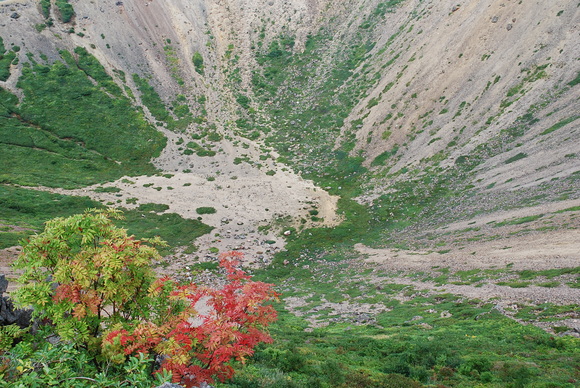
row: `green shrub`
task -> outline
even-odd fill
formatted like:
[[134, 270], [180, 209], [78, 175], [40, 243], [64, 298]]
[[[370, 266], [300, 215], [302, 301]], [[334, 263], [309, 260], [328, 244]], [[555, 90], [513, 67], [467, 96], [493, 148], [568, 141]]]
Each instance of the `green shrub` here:
[[[68, 1], [69, 0], [55, 0], [55, 4], [59, 11], [60, 16], [60, 20], [64, 23], [66, 23], [70, 22], [74, 14], [74, 10], [72, 6]], [[43, 13], [44, 11], [44, 4], [43, 6]]]
[[12, 63], [16, 57], [16, 53], [11, 50], [7, 52], [6, 48], [4, 46], [3, 40], [0, 36], [0, 81], [5, 81], [9, 78], [10, 74], [10, 67]]
[[204, 75], [204, 61], [202, 56], [199, 52], [195, 52], [193, 55], [192, 59], [196, 72], [200, 74], [200, 75]]
[[562, 120], [542, 132], [541, 135], [545, 135], [557, 130], [565, 126], [570, 123], [571, 123], [580, 118], [580, 114], [576, 116], [572, 116], [568, 118]]
[[98, 187], [93, 190], [94, 192], [101, 193], [117, 193], [121, 192], [121, 189], [117, 187], [112, 187]]
[[247, 96], [240, 94], [236, 97], [236, 101], [245, 109], [249, 109], [250, 105], [249, 107], [250, 100]]
[[200, 207], [196, 209], [196, 212], [201, 215], [206, 214], [214, 214], [216, 213], [216, 209], [212, 207]]
[[121, 90], [104, 68], [93, 55], [88, 52], [84, 47], [75, 47], [74, 53], [78, 55], [77, 66], [90, 77], [98, 83], [98, 85], [114, 96], [121, 97], [123, 94]]
[[50, 16], [50, 12], [51, 4], [50, 0], [41, 0], [40, 2], [41, 8], [41, 12], [45, 19], [49, 18]]
[[147, 203], [146, 204], [142, 204], [136, 209], [143, 212], [159, 212], [157, 213], [163, 212], [169, 209], [169, 206], [165, 204]]
[[524, 158], [528, 156], [526, 153], [523, 153], [521, 152], [511, 157], [504, 162], [505, 164], [509, 164]]
[[379, 155], [372, 161], [371, 166], [379, 166], [384, 165], [386, 161], [395, 155], [398, 151], [398, 146], [394, 146], [392, 149], [384, 152]]
[[5, 351], [9, 350], [14, 345], [12, 344], [26, 333], [27, 329], [22, 329], [15, 324], [0, 326], [0, 354]]

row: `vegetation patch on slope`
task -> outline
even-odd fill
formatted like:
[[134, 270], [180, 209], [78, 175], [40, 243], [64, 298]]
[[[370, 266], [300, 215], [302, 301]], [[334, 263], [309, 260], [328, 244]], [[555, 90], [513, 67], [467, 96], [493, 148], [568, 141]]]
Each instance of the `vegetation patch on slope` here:
[[[18, 245], [20, 241], [41, 230], [45, 222], [56, 217], [64, 217], [83, 212], [89, 208], [105, 208], [102, 204], [85, 197], [80, 197], [55, 194], [0, 184], [0, 224], [18, 226], [16, 232], [12, 228], [0, 229], [0, 249]], [[150, 238], [158, 236], [169, 243], [172, 248], [183, 246], [191, 246], [198, 237], [210, 232], [212, 228], [198, 220], [185, 219], [174, 213], [168, 213], [158, 214], [152, 211], [151, 206], [142, 205], [142, 207], [125, 211], [124, 219], [116, 221], [117, 225], [127, 229], [129, 234], [135, 235], [139, 238]], [[171, 250], [160, 248], [161, 254], [169, 254]]]
[[5, 167], [1, 173], [4, 181], [18, 184], [73, 188], [116, 179], [124, 175], [150, 174], [156, 171], [149, 161], [152, 157], [158, 155], [165, 144], [165, 138], [146, 122], [142, 114], [133, 107], [130, 100], [124, 96], [94, 58], [82, 50], [77, 50], [80, 56], [79, 63], [69, 52], [61, 51], [62, 61], [44, 65], [37, 62], [30, 56], [30, 61], [23, 64], [22, 74], [17, 83], [24, 96], [22, 103], [7, 90], [1, 90], [0, 160]]

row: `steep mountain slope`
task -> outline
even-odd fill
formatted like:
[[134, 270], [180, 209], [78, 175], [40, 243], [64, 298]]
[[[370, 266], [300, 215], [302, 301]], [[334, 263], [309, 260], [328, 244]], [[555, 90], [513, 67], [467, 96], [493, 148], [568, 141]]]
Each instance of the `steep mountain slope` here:
[[580, 378], [577, 367], [578, 305], [580, 298], [580, 70], [580, 6], [567, 0], [181, 0], [66, 1], [0, 0], [0, 273], [7, 271], [20, 239], [40, 230], [47, 219], [79, 212], [88, 207], [115, 206], [128, 209], [126, 227], [139, 236], [163, 235], [173, 246], [158, 270], [191, 279], [197, 269], [213, 269], [219, 251], [239, 249], [261, 278], [276, 283], [283, 294], [280, 323], [273, 329], [279, 342], [258, 352], [254, 366], [231, 386], [383, 387], [400, 378], [405, 387], [420, 383], [443, 386], [523, 386], [532, 381], [540, 386], [574, 386]]
[[[168, 141], [154, 165], [161, 170], [204, 177], [220, 174], [272, 182], [271, 187], [282, 187], [272, 175], [279, 173], [301, 186], [299, 177], [285, 170], [284, 164], [344, 199], [353, 199], [366, 206], [366, 218], [355, 225], [361, 240], [376, 245], [392, 242], [458, 221], [466, 222], [478, 214], [565, 200], [562, 209], [575, 207], [578, 196], [578, 61], [577, 7], [569, 2], [465, 1], [459, 4], [447, 2], [361, 0], [354, 4], [335, 1], [178, 1], [70, 2], [75, 14], [68, 21], [55, 3], [47, 10], [28, 0], [9, 0], [2, 4], [5, 80], [1, 85], [20, 99], [5, 93], [4, 105], [12, 122], [64, 144], [47, 150], [65, 161], [51, 173], [42, 162], [14, 163], [18, 156], [9, 156], [6, 182], [51, 186], [84, 185], [142, 173], [144, 164], [139, 159], [155, 156], [161, 144], [149, 149], [139, 143], [148, 139], [131, 129], [119, 144], [119, 136], [125, 129], [112, 129], [126, 121], [149, 131], [155, 126]], [[45, 94], [62, 96], [57, 109], [42, 94], [41, 82], [54, 82], [60, 76], [62, 89], [44, 89]], [[116, 194], [130, 206], [153, 198], [134, 190]], [[135, 149], [131, 161], [123, 162], [124, 152], [115, 151], [106, 128], [117, 133], [117, 144]], [[291, 212], [279, 212], [279, 220], [288, 216], [306, 219], [308, 207], [293, 206]], [[74, 152], [105, 159], [87, 163], [81, 172]], [[91, 95], [93, 99], [75, 113], [75, 106], [75, 97]], [[69, 91], [63, 87], [83, 81], [92, 91]], [[191, 213], [184, 201], [170, 207], [183, 215]], [[263, 211], [251, 210], [250, 219], [269, 219]], [[132, 117], [123, 117], [131, 103], [140, 107]], [[15, 155], [13, 139], [3, 143], [6, 148]], [[553, 228], [570, 221], [566, 218], [551, 222]], [[217, 227], [227, 211], [211, 222]], [[101, 113], [85, 113], [100, 104]], [[117, 124], [100, 117], [118, 117]], [[332, 224], [333, 215], [325, 212], [324, 216]], [[37, 139], [34, 150], [44, 150]], [[316, 205], [325, 208], [329, 198]], [[87, 177], [87, 169], [98, 171]]]

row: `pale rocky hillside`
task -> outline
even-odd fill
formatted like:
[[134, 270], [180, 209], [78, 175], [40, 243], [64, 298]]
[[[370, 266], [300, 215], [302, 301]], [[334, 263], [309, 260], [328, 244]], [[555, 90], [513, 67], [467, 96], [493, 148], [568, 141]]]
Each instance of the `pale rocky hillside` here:
[[[299, 175], [322, 174], [329, 150], [345, 150], [351, 156], [361, 156], [368, 172], [356, 200], [369, 205], [386, 193], [394, 195], [393, 184], [465, 166], [452, 183], [468, 187], [474, 195], [441, 203], [442, 224], [432, 220], [427, 223], [435, 231], [454, 222], [483, 225], [481, 213], [498, 222], [517, 216], [511, 211], [522, 207], [524, 215], [535, 215], [533, 206], [554, 203], [552, 212], [580, 205], [580, 93], [578, 84], [580, 52], [580, 9], [575, 2], [528, 0], [390, 0], [171, 0], [71, 1], [76, 14], [70, 23], [61, 23], [53, 6], [54, 25], [39, 32], [34, 26], [45, 22], [36, 0], [7, 0], [0, 2], [0, 33], [6, 46], [21, 46], [20, 63], [12, 67], [12, 76], [0, 85], [19, 94], [16, 82], [27, 52], [55, 61], [61, 49], [87, 48], [113, 76], [117, 70], [146, 77], [168, 104], [179, 94], [185, 95], [194, 110], [198, 96], [206, 96], [207, 120], [226, 136], [215, 159], [183, 155], [177, 151], [179, 135], [159, 126], [170, 142], [155, 164], [175, 177], [155, 183], [168, 186], [194, 182], [198, 191], [177, 191], [169, 198], [141, 188], [145, 177], [132, 187], [122, 187], [124, 197], [137, 197], [143, 202], [166, 202], [173, 211], [192, 218], [194, 207], [230, 203], [215, 216], [204, 219], [232, 238], [205, 242], [223, 248], [231, 248], [240, 243], [232, 237], [255, 233], [257, 226], [271, 222], [273, 213], [298, 219], [314, 206], [321, 211], [326, 225], [335, 225], [341, 218], [333, 212], [341, 188], [332, 188], [332, 196]], [[269, 71], [260, 59], [280, 38], [290, 39], [284, 49], [291, 56], [274, 96], [261, 97], [255, 87], [255, 77]], [[296, 118], [309, 112], [316, 116], [325, 116], [320, 97], [324, 92], [337, 95], [331, 102], [335, 105], [345, 104], [343, 126], [323, 128]], [[251, 117], [265, 131], [250, 140], [236, 125], [236, 119]], [[259, 168], [233, 163], [237, 156], [256, 161], [267, 151], [274, 155]], [[577, 212], [568, 213], [554, 221], [557, 227], [578, 228]], [[293, 153], [289, 166], [276, 161], [282, 138]], [[198, 52], [204, 59], [204, 73], [197, 72], [192, 58]], [[125, 81], [140, 104], [139, 93], [130, 76]], [[306, 133], [292, 137], [281, 129], [295, 127]], [[249, 108], [240, 109], [239, 93], [249, 98]], [[220, 171], [222, 181], [198, 183]], [[353, 89], [348, 102], [339, 98], [340, 94]], [[347, 74], [339, 73], [345, 62], [352, 65]], [[185, 134], [197, 133], [197, 125], [192, 123]], [[274, 112], [292, 106], [289, 116]], [[323, 42], [310, 51], [309, 41]], [[94, 198], [106, 199], [104, 194], [93, 193]], [[311, 142], [310, 133], [321, 135]], [[360, 46], [364, 52], [353, 55]], [[280, 136], [268, 142], [268, 136]], [[228, 195], [219, 192], [227, 187]]]

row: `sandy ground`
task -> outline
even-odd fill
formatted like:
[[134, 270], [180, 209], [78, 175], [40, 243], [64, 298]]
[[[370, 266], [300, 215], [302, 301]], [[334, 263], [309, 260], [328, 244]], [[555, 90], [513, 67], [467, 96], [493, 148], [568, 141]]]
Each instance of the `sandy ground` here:
[[436, 252], [406, 251], [387, 249], [373, 249], [360, 244], [356, 246], [357, 250], [366, 257], [365, 261], [393, 270], [417, 270], [430, 269], [435, 266], [448, 267], [454, 271], [474, 269], [504, 268], [508, 265], [515, 270], [539, 270], [580, 266], [580, 232], [576, 229], [532, 234], [493, 241], [477, 242], [472, 242], [463, 249], [452, 249], [449, 253], [441, 254]]
[[[268, 264], [275, 253], [284, 247], [283, 233], [292, 227], [325, 226], [336, 225], [340, 220], [336, 213], [336, 204], [338, 199], [274, 162], [261, 161], [265, 166], [260, 169], [245, 162], [236, 164], [232, 161], [239, 153], [225, 140], [220, 146], [227, 151], [212, 157], [187, 156], [175, 151], [175, 135], [168, 133], [170, 139], [169, 144], [155, 163], [165, 173], [155, 176], [124, 177], [116, 182], [73, 190], [42, 188], [37, 189], [68, 195], [86, 196], [109, 205], [133, 208], [145, 203], [165, 204], [169, 206], [167, 212], [176, 213], [185, 218], [192, 219], [198, 218], [215, 229], [195, 242], [201, 249], [192, 256], [210, 259], [209, 248], [218, 248], [221, 252], [236, 249], [244, 252], [247, 263]], [[257, 159], [258, 154], [253, 145], [244, 150], [243, 155], [252, 159]], [[94, 191], [99, 187], [116, 187], [121, 190], [117, 193], [104, 193]], [[200, 215], [195, 210], [201, 207], [214, 207], [217, 213]], [[317, 210], [322, 221], [315, 223], [310, 221], [309, 210]], [[258, 226], [272, 226], [268, 231], [258, 232]], [[275, 175], [267, 175], [265, 171], [275, 171]], [[304, 224], [300, 223], [301, 219], [309, 220]]]
[[[409, 275], [416, 274], [434, 277], [442, 274], [436, 270], [446, 268], [451, 273], [474, 269], [507, 269], [511, 271], [571, 268], [580, 266], [580, 233], [575, 229], [537, 233], [484, 242], [472, 242], [462, 249], [456, 248], [445, 254], [428, 251], [405, 251], [393, 249], [375, 249], [359, 244], [355, 246], [360, 255], [360, 259], [351, 261], [351, 265], [364, 270], [372, 268], [372, 273], [358, 276], [355, 280], [363, 279], [369, 286], [379, 288], [391, 283], [410, 286], [392, 297], [406, 302], [418, 296], [448, 293], [486, 302], [493, 302], [493, 309], [522, 324], [532, 324], [554, 334], [554, 326], [567, 326], [569, 335], [580, 336], [580, 314], [573, 312], [562, 314], [555, 320], [522, 321], [514, 316], [525, 306], [547, 303], [562, 305], [572, 305], [580, 303], [580, 289], [568, 287], [565, 282], [574, 281], [577, 275], [564, 275], [559, 286], [551, 288], [531, 285], [519, 289], [493, 283], [507, 280], [517, 280], [517, 276], [507, 274], [483, 284], [439, 284], [433, 281], [425, 281]], [[376, 323], [373, 317], [390, 309], [381, 303], [361, 303], [354, 298], [338, 303], [331, 303], [323, 299], [323, 303], [309, 310], [305, 309], [312, 295], [285, 298], [286, 308], [295, 315], [304, 317], [309, 323], [308, 332], [313, 328], [326, 326], [333, 321], [349, 323], [355, 325]], [[330, 310], [329, 318], [319, 318], [317, 311]], [[442, 317], [451, 317], [448, 313], [440, 311]], [[508, 217], [514, 214], [504, 213]]]
[[[431, 273], [436, 268], [448, 268], [452, 272], [474, 269], [496, 269], [509, 268], [514, 271], [531, 270], [535, 271], [562, 268], [580, 267], [580, 232], [576, 229], [537, 233], [483, 242], [472, 242], [463, 249], [453, 249], [444, 255], [435, 252], [405, 251], [389, 249], [373, 249], [360, 244], [356, 246], [365, 262], [380, 270], [407, 273], [420, 272]], [[562, 285], [551, 288], [532, 285], [521, 288], [514, 288], [495, 284], [469, 285], [445, 284], [441, 285], [428, 281], [416, 281], [402, 275], [388, 278], [388, 283], [407, 284], [417, 290], [432, 293], [449, 293], [486, 301], [495, 300], [497, 310], [512, 318], [520, 305], [550, 303], [561, 305], [580, 304], [580, 289]], [[576, 313], [559, 321], [559, 325], [565, 325], [580, 334], [580, 316]], [[385, 282], [384, 278], [369, 276], [368, 282], [378, 285]], [[550, 331], [550, 322], [533, 322], [538, 326]], [[513, 313], [505, 312], [508, 307]], [[571, 275], [571, 281], [578, 275]]]

